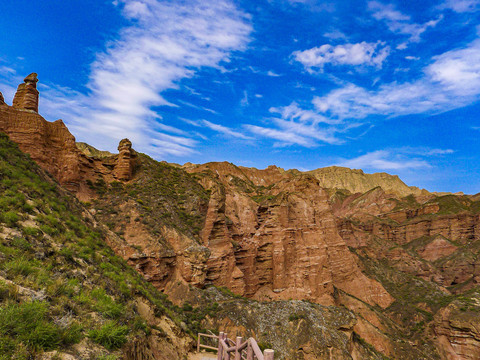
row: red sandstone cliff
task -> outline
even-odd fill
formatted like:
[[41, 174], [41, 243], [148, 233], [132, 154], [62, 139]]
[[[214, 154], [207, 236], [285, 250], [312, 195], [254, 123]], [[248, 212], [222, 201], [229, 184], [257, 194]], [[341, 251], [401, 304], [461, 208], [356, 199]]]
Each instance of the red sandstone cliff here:
[[[134, 165], [135, 156], [129, 147], [123, 148], [120, 157], [116, 156], [100, 160], [85, 156], [76, 146], [75, 138], [69, 131], [61, 119], [50, 123], [37, 113], [38, 109], [38, 92], [36, 88], [37, 74], [33, 73], [25, 78], [25, 82], [19, 85], [13, 101], [13, 106], [8, 106], [3, 100], [3, 95], [0, 100], [0, 131], [6, 133], [10, 139], [18, 144], [21, 150], [29, 154], [43, 169], [47, 171], [62, 185], [82, 198], [87, 198], [94, 195], [85, 180], [94, 181], [100, 177], [112, 178], [119, 175], [123, 180], [127, 180], [131, 177]], [[111, 170], [112, 166], [116, 168], [115, 175]]]

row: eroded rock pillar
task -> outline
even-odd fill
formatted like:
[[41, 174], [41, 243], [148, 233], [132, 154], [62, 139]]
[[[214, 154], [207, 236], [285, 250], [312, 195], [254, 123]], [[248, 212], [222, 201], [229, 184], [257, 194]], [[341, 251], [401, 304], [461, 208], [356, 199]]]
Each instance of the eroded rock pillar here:
[[36, 73], [32, 73], [24, 79], [24, 83], [20, 84], [17, 89], [16, 93], [13, 100], [13, 107], [19, 109], [30, 110], [38, 112], [38, 105], [39, 93], [36, 87], [38, 81]]
[[117, 179], [127, 181], [131, 179], [132, 177], [137, 155], [136, 153], [132, 148], [132, 143], [128, 139], [124, 139], [120, 141], [118, 148], [119, 153], [117, 162], [114, 169], [114, 174]]

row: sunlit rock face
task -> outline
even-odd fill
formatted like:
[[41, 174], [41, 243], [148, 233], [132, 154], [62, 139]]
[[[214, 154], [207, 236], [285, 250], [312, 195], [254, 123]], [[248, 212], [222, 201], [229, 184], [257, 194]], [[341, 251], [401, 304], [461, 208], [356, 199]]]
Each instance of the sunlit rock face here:
[[38, 81], [36, 73], [32, 73], [24, 79], [24, 83], [20, 84], [17, 89], [15, 96], [13, 100], [13, 107], [17, 109], [29, 110], [31, 111], [38, 112], [39, 93], [37, 89], [37, 83]]
[[127, 181], [131, 179], [133, 172], [135, 164], [136, 156], [137, 158], [136, 152], [132, 148], [132, 144], [129, 139], [124, 139], [120, 141], [118, 148], [119, 153], [117, 161], [114, 170], [114, 175], [117, 179]]

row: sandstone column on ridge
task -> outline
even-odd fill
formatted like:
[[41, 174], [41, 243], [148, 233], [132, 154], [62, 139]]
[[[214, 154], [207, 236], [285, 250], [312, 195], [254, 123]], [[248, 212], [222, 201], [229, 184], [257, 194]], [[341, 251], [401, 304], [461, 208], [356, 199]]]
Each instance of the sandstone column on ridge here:
[[38, 113], [38, 107], [39, 93], [36, 87], [38, 81], [36, 73], [31, 73], [24, 79], [24, 83], [20, 84], [17, 89], [16, 93], [13, 100], [13, 107], [17, 109], [31, 110]]
[[117, 179], [127, 181], [131, 179], [133, 174], [133, 170], [135, 165], [136, 157], [137, 157], [136, 153], [132, 148], [132, 144], [129, 139], [126, 138], [120, 141], [118, 148], [119, 153], [117, 162], [114, 169], [114, 175]]

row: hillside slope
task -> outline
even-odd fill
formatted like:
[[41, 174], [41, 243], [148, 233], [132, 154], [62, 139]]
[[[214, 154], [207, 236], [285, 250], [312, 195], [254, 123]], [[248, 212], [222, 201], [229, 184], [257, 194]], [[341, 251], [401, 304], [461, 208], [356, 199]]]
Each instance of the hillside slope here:
[[353, 193], [364, 193], [374, 188], [379, 186], [385, 191], [396, 195], [402, 197], [410, 195], [424, 195], [429, 193], [414, 186], [407, 186], [398, 176], [385, 173], [379, 173], [369, 174], [365, 173], [361, 170], [335, 166], [331, 166], [314, 170], [307, 172], [318, 179], [322, 187], [332, 189], [345, 189]]
[[105, 243], [106, 238], [115, 237], [96, 223], [89, 213], [31, 160], [18, 149], [5, 135], [0, 133], [0, 359], [15, 359], [48, 358], [57, 351], [61, 358], [76, 359], [94, 358], [113, 359], [122, 357], [126, 359], [182, 359], [192, 347], [192, 337], [180, 327], [180, 322], [191, 324], [191, 320], [122, 260]]

